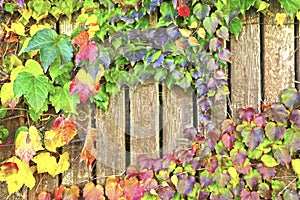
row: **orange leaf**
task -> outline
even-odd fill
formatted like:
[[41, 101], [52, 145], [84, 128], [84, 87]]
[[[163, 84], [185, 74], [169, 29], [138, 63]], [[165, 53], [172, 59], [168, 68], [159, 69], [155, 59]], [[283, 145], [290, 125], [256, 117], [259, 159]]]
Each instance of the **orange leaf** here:
[[96, 129], [95, 128], [91, 128], [93, 129], [90, 129], [87, 135], [85, 142], [85, 144], [80, 156], [80, 161], [86, 160], [86, 166], [89, 167], [95, 160], [97, 156], [98, 151], [94, 146], [94, 142], [97, 138], [98, 137], [98, 133]]
[[117, 200], [124, 195], [124, 188], [122, 187], [124, 183], [124, 182], [120, 184], [121, 181], [117, 178], [115, 176], [111, 176], [107, 178], [105, 185], [105, 193], [108, 198], [108, 199], [113, 200]]
[[77, 185], [73, 185], [69, 188], [66, 188], [63, 192], [63, 199], [74, 200], [78, 200], [79, 194], [80, 196], [80, 190], [78, 186]]
[[60, 187], [55, 189], [54, 192], [54, 196], [56, 200], [62, 200], [63, 198], [63, 192], [66, 187], [64, 186], [66, 185], [60, 185]]
[[44, 191], [40, 193], [39, 192], [38, 199], [39, 200], [51, 200], [51, 194]]
[[69, 118], [58, 117], [55, 121], [50, 131], [46, 131], [45, 134], [44, 140], [46, 149], [53, 152], [56, 152], [56, 148], [61, 147], [67, 144], [76, 136], [77, 132], [76, 126], [75, 125], [73, 121]]
[[105, 199], [104, 196], [104, 190], [102, 186], [101, 185], [97, 185], [95, 186], [93, 182], [90, 182], [86, 184], [83, 190], [83, 197], [87, 200], [100, 200]]

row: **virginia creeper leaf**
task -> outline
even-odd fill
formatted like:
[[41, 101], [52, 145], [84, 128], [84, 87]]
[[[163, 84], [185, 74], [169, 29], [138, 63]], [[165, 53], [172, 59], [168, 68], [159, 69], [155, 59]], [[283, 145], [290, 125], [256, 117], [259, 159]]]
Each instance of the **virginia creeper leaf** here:
[[281, 102], [287, 106], [287, 107], [291, 109], [294, 108], [298, 107], [300, 104], [300, 94], [297, 90], [296, 88], [288, 88], [284, 90], [281, 95]]
[[86, 137], [84, 146], [82, 151], [80, 155], [80, 161], [86, 160], [86, 166], [88, 167], [93, 163], [97, 156], [98, 150], [94, 147], [94, 143], [98, 137], [98, 131], [95, 129], [93, 128], [89, 130]]
[[273, 177], [275, 176], [276, 172], [275, 168], [272, 168], [268, 167], [261, 163], [259, 163], [256, 168], [257, 168], [257, 170], [264, 179], [268, 180]]
[[26, 161], [26, 163], [30, 163], [29, 162], [33, 157], [36, 153], [37, 151], [45, 149], [42, 146], [41, 138], [39, 134], [37, 129], [33, 126], [31, 126], [28, 131], [20, 131], [16, 138], [15, 143], [15, 155], [16, 155], [22, 160]]
[[123, 187], [122, 189], [119, 185], [120, 180], [117, 178], [113, 176], [111, 176], [107, 178], [105, 184], [105, 194], [109, 199], [116, 200], [123, 196]]
[[53, 177], [54, 177], [59, 174], [64, 172], [69, 169], [70, 164], [69, 161], [69, 154], [70, 153], [66, 152], [61, 155], [60, 155], [58, 163], [56, 160], [56, 157], [50, 155], [50, 152], [42, 152], [44, 153], [40, 153], [31, 160], [37, 164], [37, 169], [38, 173], [48, 173]]
[[294, 153], [295, 152], [297, 152], [300, 148], [300, 132], [298, 128], [296, 126], [292, 125], [292, 127], [286, 130], [286, 133], [284, 135], [284, 143], [289, 150]]
[[8, 105], [10, 108], [14, 109], [14, 108], [18, 102], [19, 100], [20, 99], [13, 97], [15, 96], [13, 90], [13, 82], [8, 82], [10, 83], [4, 83], [1, 88], [1, 100], [2, 106]]
[[56, 152], [56, 148], [61, 147], [66, 144], [67, 144], [76, 136], [77, 132], [77, 130], [73, 121], [69, 118], [58, 117], [55, 121], [50, 131], [46, 131], [44, 136], [45, 148], [50, 151], [55, 152]]
[[42, 192], [40, 192], [37, 199], [40, 200], [51, 200], [51, 194], [44, 191]]
[[283, 139], [284, 134], [286, 130], [285, 126], [282, 124], [277, 124], [273, 122], [268, 122], [265, 128], [265, 132], [267, 137], [271, 140], [279, 140]]
[[273, 147], [273, 154], [277, 161], [278, 162], [282, 165], [286, 165], [290, 163], [291, 162], [291, 158], [290, 154], [288, 150], [285, 146], [282, 145], [278, 147]]
[[262, 156], [261, 159], [265, 166], [270, 167], [274, 167], [280, 164], [270, 155], [265, 154], [265, 155]]
[[177, 191], [179, 194], [183, 194], [188, 195], [193, 191], [194, 185], [196, 181], [195, 177], [194, 177], [187, 174], [181, 173], [177, 175], [178, 181], [178, 182], [176, 186]]
[[74, 200], [78, 200], [78, 199], [80, 195], [80, 190], [78, 186], [77, 185], [73, 185], [69, 188], [65, 188], [63, 192], [63, 199]]
[[51, 29], [44, 29], [35, 33], [29, 42], [27, 47], [22, 52], [26, 52], [34, 50], [40, 50], [40, 58], [43, 64], [43, 67], [45, 72], [47, 71], [49, 66], [55, 59], [58, 55], [61, 59], [63, 65], [70, 61], [73, 56], [72, 47], [70, 43], [67, 38], [67, 37], [59, 35], [53, 30]]
[[97, 184], [96, 187], [93, 182], [90, 182], [86, 184], [83, 189], [83, 197], [87, 200], [100, 200], [104, 199], [104, 190], [102, 186]]
[[261, 175], [259, 174], [257, 170], [254, 169], [250, 171], [250, 173], [245, 175], [244, 178], [247, 184], [251, 189], [257, 185], [257, 184], [261, 182]]
[[242, 134], [241, 134], [243, 138], [243, 142], [245, 142], [246, 146], [253, 150], [263, 141], [265, 137], [264, 130], [262, 128], [258, 127], [254, 127], [253, 129], [246, 127], [247, 128], [243, 129]]
[[251, 191], [247, 190], [244, 189], [241, 193], [240, 195], [241, 199], [242, 200], [250, 200], [248, 199], [255, 200], [260, 200], [259, 194], [255, 191], [249, 192]]

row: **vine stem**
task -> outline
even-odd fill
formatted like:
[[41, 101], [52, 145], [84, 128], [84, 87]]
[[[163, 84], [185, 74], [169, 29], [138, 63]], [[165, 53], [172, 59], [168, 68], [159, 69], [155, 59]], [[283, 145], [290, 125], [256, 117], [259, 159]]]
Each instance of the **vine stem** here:
[[288, 182], [290, 183], [284, 187], [279, 193], [280, 194], [281, 194], [293, 183], [297, 180], [297, 177], [295, 177], [292, 181]]
[[6, 147], [7, 146], [13, 143], [15, 141], [13, 139], [8, 141], [4, 144], [2, 145], [0, 145], [0, 151]]

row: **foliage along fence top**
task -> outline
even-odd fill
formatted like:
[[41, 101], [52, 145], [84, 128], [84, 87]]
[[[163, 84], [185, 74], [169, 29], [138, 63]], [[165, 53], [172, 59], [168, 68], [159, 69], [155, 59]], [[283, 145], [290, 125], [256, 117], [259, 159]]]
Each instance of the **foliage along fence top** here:
[[[0, 178], [2, 182], [0, 198], [49, 199], [51, 194], [56, 199], [69, 198], [102, 199], [103, 195], [110, 199], [126, 198], [133, 199], [208, 198], [232, 198], [240, 195], [241, 199], [277, 196], [283, 194], [283, 198], [297, 198], [299, 159], [296, 158], [299, 138], [298, 117], [299, 94], [293, 89], [286, 90], [282, 95], [282, 104], [267, 104], [277, 101], [282, 90], [288, 87], [296, 87], [300, 76], [299, 67], [299, 27], [297, 19], [300, 6], [297, 2], [280, 0], [271, 5], [267, 2], [258, 0], [244, 1], [162, 1], [54, 1], [40, 0], [36, 1], [1, 1], [2, 12], [0, 35], [2, 39], [1, 51], [1, 123], [1, 164]], [[275, 175], [279, 165], [290, 166], [291, 179], [279, 180]], [[121, 175], [128, 165], [139, 162], [140, 170], [130, 166], [126, 171], [126, 177], [117, 178], [109, 175]], [[240, 117], [243, 123], [236, 125], [230, 120], [222, 121], [228, 116], [236, 121]], [[192, 126], [199, 127], [198, 131], [184, 128]], [[174, 153], [169, 155], [180, 143], [187, 147], [178, 147]], [[155, 160], [140, 154], [147, 154], [153, 158], [164, 157]], [[106, 179], [105, 187], [93, 184], [103, 184]], [[253, 108], [237, 110], [249, 106]], [[253, 114], [262, 110], [262, 114]]]

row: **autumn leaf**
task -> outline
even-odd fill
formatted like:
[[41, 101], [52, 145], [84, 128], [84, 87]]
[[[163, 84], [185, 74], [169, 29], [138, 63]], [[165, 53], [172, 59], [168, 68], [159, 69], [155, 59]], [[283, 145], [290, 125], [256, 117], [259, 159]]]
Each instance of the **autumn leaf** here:
[[276, 23], [278, 25], [283, 26], [285, 20], [287, 16], [285, 13], [277, 13], [275, 17]]
[[188, 6], [187, 5], [183, 5], [181, 6], [180, 6], [177, 8], [178, 12], [179, 15], [183, 17], [188, 17], [190, 14], [190, 10]]
[[114, 176], [111, 176], [106, 179], [105, 188], [105, 193], [108, 198], [108, 199], [113, 200], [117, 200], [121, 197], [123, 196], [124, 192], [124, 188], [120, 187], [119, 183], [120, 181], [119, 179]]
[[100, 200], [105, 199], [104, 196], [104, 190], [102, 186], [97, 184], [96, 187], [93, 182], [88, 182], [90, 183], [87, 183], [83, 189], [83, 196], [85, 199], [86, 200]]
[[81, 153], [80, 157], [80, 161], [86, 160], [86, 166], [88, 167], [95, 161], [97, 154], [97, 149], [94, 148], [94, 142], [98, 136], [98, 133], [96, 129], [92, 128], [93, 129], [90, 129], [87, 135], [85, 142], [85, 144]]
[[97, 95], [100, 85], [99, 81], [93, 79], [91, 75], [84, 70], [82, 69], [80, 69], [77, 74], [75, 78], [73, 79], [71, 84], [70, 87], [70, 94], [74, 94], [74, 93], [78, 92], [81, 102], [85, 103], [88, 99], [91, 94]]
[[39, 192], [38, 199], [39, 200], [51, 200], [51, 194], [44, 191], [40, 193]]
[[15, 143], [15, 155], [19, 157], [22, 160], [26, 161], [26, 163], [30, 163], [29, 162], [33, 157], [36, 153], [37, 151], [45, 149], [42, 146], [41, 138], [39, 134], [37, 129], [33, 126], [31, 126], [28, 131], [20, 131], [16, 138]]
[[85, 30], [84, 30], [76, 36], [71, 43], [76, 44], [80, 47], [79, 51], [76, 56], [76, 62], [78, 62], [88, 58], [89, 60], [89, 64], [92, 64], [95, 60], [98, 54], [98, 47], [96, 43], [94, 42], [90, 42], [89, 39], [89, 33]]
[[10, 83], [4, 83], [1, 88], [1, 98], [2, 106], [6, 106], [7, 104], [11, 109], [15, 109], [14, 108], [17, 104], [19, 100], [19, 98], [15, 98], [14, 96], [13, 87], [13, 82], [8, 82]]
[[78, 186], [77, 185], [73, 185], [69, 188], [65, 188], [65, 190], [63, 192], [63, 199], [74, 200], [78, 200], [78, 198], [80, 195], [80, 190]]
[[45, 134], [44, 138], [45, 148], [50, 151], [55, 152], [56, 152], [56, 148], [64, 146], [64, 145], [69, 143], [76, 135], [77, 134], [77, 130], [75, 125], [73, 121], [69, 118], [58, 117], [55, 121], [50, 131], [46, 131]]
[[300, 159], [294, 159], [291, 161], [292, 167], [294, 171], [298, 176], [298, 180], [300, 177]]
[[0, 169], [0, 181], [6, 181], [9, 194], [12, 194], [16, 192], [21, 189], [22, 186], [25, 185], [31, 189], [35, 186], [35, 179], [32, 171], [28, 164], [24, 161], [21, 160], [15, 156], [13, 156], [13, 157], [9, 159], [2, 163], [2, 165]]
[[61, 155], [60, 155], [58, 163], [56, 160], [56, 157], [50, 155], [50, 152], [46, 152], [38, 154], [31, 160], [37, 164], [37, 169], [38, 173], [48, 173], [53, 177], [54, 177], [59, 174], [64, 172], [69, 169], [70, 164], [69, 161], [69, 154], [70, 153], [66, 152]]
[[54, 190], [54, 196], [56, 200], [62, 200], [63, 198], [63, 193], [66, 187], [66, 186], [62, 184], [62, 185], [59, 186], [59, 187]]

